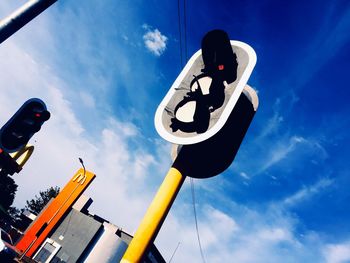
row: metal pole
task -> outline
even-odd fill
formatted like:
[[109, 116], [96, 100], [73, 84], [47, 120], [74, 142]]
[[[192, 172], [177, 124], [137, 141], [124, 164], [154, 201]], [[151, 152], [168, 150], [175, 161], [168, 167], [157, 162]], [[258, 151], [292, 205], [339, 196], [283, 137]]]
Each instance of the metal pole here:
[[30, 0], [11, 14], [5, 18], [0, 21], [0, 44], [25, 25], [58, 0]]
[[185, 179], [185, 176], [181, 174], [178, 170], [172, 167], [169, 171], [159, 189], [136, 232], [127, 249], [120, 263], [134, 263], [141, 262], [142, 258], [149, 247], [153, 242], [160, 229], [162, 224], [168, 213], [173, 202]]

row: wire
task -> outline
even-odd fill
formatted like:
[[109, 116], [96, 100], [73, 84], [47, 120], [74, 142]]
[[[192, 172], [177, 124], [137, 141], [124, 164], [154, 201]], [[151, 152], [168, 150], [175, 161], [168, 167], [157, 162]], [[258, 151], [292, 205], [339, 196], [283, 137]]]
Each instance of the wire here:
[[200, 239], [199, 229], [198, 227], [197, 216], [195, 202], [195, 198], [194, 183], [193, 178], [190, 178], [191, 188], [192, 197], [193, 207], [194, 215], [195, 219], [195, 223], [197, 236], [201, 256], [204, 263], [206, 262], [204, 256]]
[[185, 45], [184, 43], [185, 51], [185, 56], [186, 62], [188, 58], [187, 51], [187, 22], [186, 7], [186, 0], [184, 0], [184, 39]]
[[180, 245], [180, 242], [178, 242], [177, 246], [174, 251], [168, 263], [172, 263], [171, 262], [177, 250]]
[[[72, 214], [73, 214], [71, 210], [70, 213], [67, 224], [64, 230], [61, 235], [64, 237], [67, 231], [69, 226], [70, 226]], [[84, 170], [84, 177], [86, 173], [86, 171], [82, 158], [78, 158]]]
[[185, 61], [186, 62], [188, 58], [187, 47], [187, 17], [186, 4], [186, 0], [183, 1], [183, 17], [184, 37], [184, 41], [182, 41], [182, 36], [181, 17], [181, 10], [180, 1], [182, 0], [178, 0], [178, 27], [179, 31], [180, 47], [180, 53], [181, 67], [183, 67], [183, 52], [182, 48], [184, 45]]
[[[193, 209], [194, 213], [196, 230], [198, 242], [202, 259], [204, 263], [206, 262], [204, 256], [200, 238], [198, 226], [196, 209], [195, 204], [195, 198], [194, 183], [193, 178], [190, 178], [191, 188], [192, 197], [193, 205]], [[186, 62], [188, 58], [187, 49], [187, 19], [186, 4], [186, 0], [184, 0], [183, 4], [184, 12], [184, 41], [185, 57]], [[178, 0], [178, 21], [180, 37], [180, 47], [181, 67], [182, 65], [182, 45], [181, 28], [180, 7], [180, 0]], [[178, 247], [174, 251], [173, 255], [174, 255]], [[173, 257], [174, 256], [172, 256], [169, 262], [170, 262]], [[179, 246], [180, 242], [178, 245]]]
[[[206, 262], [204, 256], [199, 233], [195, 203], [195, 195], [193, 178], [190, 178], [191, 188], [193, 207], [194, 215], [195, 219], [195, 223], [197, 236], [201, 256], [204, 263]], [[183, 4], [184, 12], [184, 40], [185, 60], [187, 61], [188, 57], [187, 50], [187, 21], [186, 4], [186, 0], [184, 0]], [[180, 0], [178, 0], [178, 25], [179, 29], [180, 47], [180, 52], [181, 66], [183, 66], [182, 48], [182, 44], [181, 23], [180, 2]], [[174, 252], [169, 261], [169, 263], [170, 263], [178, 248], [180, 244], [180, 242], [179, 242]]]
[[179, 32], [180, 48], [180, 53], [181, 69], [183, 66], [183, 61], [182, 52], [183, 54], [182, 47], [182, 35], [181, 30], [182, 32], [181, 27], [181, 19], [180, 4], [180, 0], [178, 0], [178, 26]]
[[61, 235], [64, 237], [70, 225], [73, 212], [71, 211], [70, 210], [69, 215], [68, 222], [67, 223], [64, 230]]

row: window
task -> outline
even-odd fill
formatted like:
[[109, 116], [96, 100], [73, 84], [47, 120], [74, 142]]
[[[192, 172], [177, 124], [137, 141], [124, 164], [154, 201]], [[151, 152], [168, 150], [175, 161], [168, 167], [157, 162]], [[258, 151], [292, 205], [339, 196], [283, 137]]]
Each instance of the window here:
[[1, 231], [1, 240], [2, 240], [6, 243], [12, 245], [13, 245], [12, 242], [11, 238], [10, 238], [9, 234], [8, 234], [2, 230]]
[[68, 262], [69, 258], [69, 256], [65, 253], [63, 251], [62, 255], [59, 256], [57, 255], [56, 254], [50, 262], [51, 263], [64, 263]]
[[47, 263], [51, 261], [51, 260], [56, 254], [60, 248], [61, 247], [59, 244], [48, 238], [47, 238], [39, 250], [35, 255], [33, 259], [38, 262], [43, 263]]

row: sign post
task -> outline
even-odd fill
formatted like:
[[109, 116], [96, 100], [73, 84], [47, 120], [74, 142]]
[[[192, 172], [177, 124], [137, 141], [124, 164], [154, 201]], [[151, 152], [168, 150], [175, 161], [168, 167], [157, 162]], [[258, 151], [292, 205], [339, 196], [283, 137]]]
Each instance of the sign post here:
[[167, 215], [169, 210], [177, 195], [186, 177], [182, 175], [180, 171], [172, 167], [168, 172], [165, 178], [148, 209], [144, 217], [128, 247], [121, 261], [123, 263], [140, 262], [143, 256], [149, 247], [153, 242], [160, 229], [161, 226]]
[[33, 19], [50, 6], [58, 0], [30, 0], [25, 4], [11, 14], [7, 17], [1, 20], [0, 21], [0, 43], [4, 42], [8, 38]]
[[[202, 50], [193, 55], [162, 101], [157, 110], [155, 118], [155, 125], [158, 132], [167, 141], [177, 144], [181, 147], [170, 169], [141, 222], [122, 259], [121, 263], [132, 263], [141, 262], [149, 247], [154, 241], [186, 177], [205, 178], [214, 176], [224, 171], [232, 162], [237, 152], [258, 107], [258, 98], [256, 92], [246, 84], [255, 64], [256, 57], [252, 48], [241, 42], [229, 41], [226, 33], [220, 30], [215, 30], [210, 32], [202, 40]], [[227, 57], [236, 59], [234, 61], [226, 61]], [[230, 69], [226, 73], [224, 69]]]

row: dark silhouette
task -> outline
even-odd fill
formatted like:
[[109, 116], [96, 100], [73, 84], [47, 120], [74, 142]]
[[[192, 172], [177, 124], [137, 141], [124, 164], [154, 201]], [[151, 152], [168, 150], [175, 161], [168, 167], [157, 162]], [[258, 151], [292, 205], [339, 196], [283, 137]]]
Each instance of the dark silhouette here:
[[[236, 55], [233, 51], [227, 33], [221, 30], [214, 30], [209, 32], [203, 37], [201, 47], [204, 66], [200, 75], [194, 77], [190, 85], [190, 90], [183, 99], [183, 100], [179, 102], [174, 111], [174, 116], [171, 120], [170, 128], [171, 128], [173, 132], [180, 130], [184, 132], [193, 132], [202, 133], [206, 132], [209, 126], [210, 117], [210, 113], [221, 107], [225, 100], [225, 81], [229, 84], [236, 80], [237, 76], [237, 69], [238, 65]], [[187, 107], [189, 102], [195, 102], [195, 108], [192, 122], [185, 122], [177, 118], [176, 113], [182, 107]], [[211, 81], [208, 94], [204, 94], [199, 80], [203, 78], [210, 78]], [[193, 88], [194, 84], [197, 84], [197, 89]]]
[[[242, 92], [235, 106], [223, 127], [214, 135], [208, 139], [199, 143], [188, 145], [183, 145], [177, 157], [172, 166], [181, 172], [182, 175], [197, 178], [207, 178], [212, 177], [221, 173], [229, 167], [233, 161], [254, 116], [255, 112], [251, 102], [245, 94]], [[209, 160], [206, 155], [210, 155]]]
[[[198, 88], [196, 91], [187, 93], [183, 100], [179, 102], [174, 111], [176, 116], [178, 109], [184, 106], [185, 107], [188, 102], [194, 101], [196, 102], [196, 106], [192, 122], [183, 122], [179, 120], [175, 117], [171, 119], [171, 123], [170, 127], [172, 128], [173, 132], [179, 129], [184, 132], [191, 132], [204, 133], [208, 129], [209, 125], [210, 116], [210, 112], [209, 108], [205, 99], [205, 95], [203, 95], [201, 88]], [[198, 81], [198, 86], [200, 86]]]
[[225, 31], [221, 30], [214, 30], [209, 32], [203, 37], [201, 46], [202, 52], [202, 56], [205, 68], [201, 71], [207, 74], [213, 78], [218, 78], [223, 81], [225, 81], [229, 84], [235, 81], [237, 77], [237, 68], [238, 66], [236, 54], [233, 52], [229, 37]]

